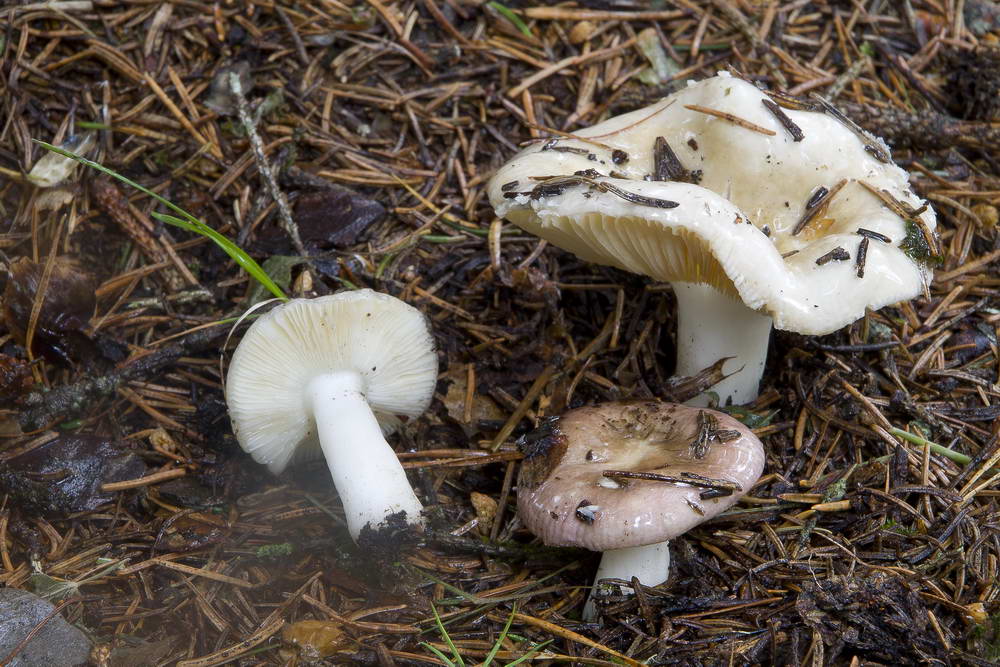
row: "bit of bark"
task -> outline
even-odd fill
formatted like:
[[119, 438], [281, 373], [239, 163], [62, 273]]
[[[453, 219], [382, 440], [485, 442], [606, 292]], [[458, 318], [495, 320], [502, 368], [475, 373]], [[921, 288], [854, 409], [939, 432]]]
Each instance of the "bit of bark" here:
[[198, 282], [169, 245], [156, 237], [152, 225], [144, 218], [133, 214], [127, 198], [121, 189], [108, 178], [104, 176], [92, 179], [90, 189], [96, 205], [115, 222], [136, 245], [147, 259], [154, 264], [173, 263], [176, 268], [166, 268], [161, 272], [171, 292], [184, 288], [185, 284], [197, 286]]
[[926, 111], [919, 114], [913, 114], [890, 107], [877, 107], [843, 102], [840, 107], [865, 129], [894, 145], [925, 149], [945, 149], [953, 147], [975, 148], [993, 151], [1000, 142], [1000, 125], [988, 122], [962, 121], [936, 112]]
[[114, 393], [122, 384], [137, 378], [150, 378], [185, 355], [203, 352], [214, 347], [216, 341], [231, 329], [231, 324], [210, 327], [191, 334], [175, 343], [128, 362], [121, 368], [102, 376], [85, 378], [74, 383], [53, 389], [47, 392], [32, 392], [22, 400], [25, 408], [17, 418], [23, 430], [41, 429], [57, 421], [70, 419], [85, 413], [94, 402]]

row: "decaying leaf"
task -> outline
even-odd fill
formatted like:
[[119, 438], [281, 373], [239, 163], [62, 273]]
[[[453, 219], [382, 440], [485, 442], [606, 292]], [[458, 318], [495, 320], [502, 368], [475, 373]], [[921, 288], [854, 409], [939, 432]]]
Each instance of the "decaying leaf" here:
[[172, 636], [158, 641], [148, 642], [133, 638], [116, 635], [115, 644], [111, 649], [108, 661], [108, 667], [132, 667], [136, 665], [156, 665], [161, 663], [173, 649], [178, 640]]
[[[92, 276], [80, 268], [71, 258], [56, 257], [48, 279], [32, 338], [32, 351], [51, 360], [69, 364], [92, 353], [92, 344], [86, 332], [96, 306], [96, 282]], [[19, 344], [26, 345], [32, 310], [45, 273], [45, 264], [22, 257], [10, 263], [11, 276], [3, 293], [3, 316], [7, 326]]]
[[56, 514], [92, 510], [111, 500], [113, 495], [101, 491], [101, 484], [141, 477], [147, 467], [137, 456], [118, 447], [109, 439], [94, 435], [63, 435], [8, 460], [0, 464], [0, 496], [8, 493], [14, 505], [27, 512], [46, 514]]
[[[449, 417], [460, 423], [464, 423], [465, 419], [467, 392], [467, 374], [461, 370], [450, 372], [446, 375], [450, 381], [444, 401]], [[502, 422], [508, 417], [500, 408], [492, 398], [477, 391], [472, 394], [471, 408], [469, 417], [472, 426], [484, 422]]]
[[[302, 193], [294, 200], [293, 217], [304, 245], [312, 251], [318, 251], [348, 247], [355, 243], [369, 227], [385, 218], [386, 210], [383, 205], [350, 188], [328, 183], [319, 188]], [[257, 233], [253, 247], [254, 251], [273, 255], [290, 253], [291, 247], [287, 233], [277, 225], [273, 224], [261, 228]]]
[[[291, 286], [293, 269], [299, 265], [305, 263], [305, 259], [299, 257], [283, 255], [273, 255], [263, 262], [262, 267], [269, 277], [286, 292], [290, 290]], [[254, 281], [249, 289], [246, 301], [248, 307], [273, 297], [263, 284]]]
[[479, 523], [480, 532], [484, 534], [488, 534], [496, 517], [498, 505], [497, 501], [490, 496], [482, 493], [473, 491], [470, 495], [470, 500], [476, 512]]
[[[54, 152], [46, 151], [44, 155], [37, 161], [29, 173], [27, 178], [38, 187], [46, 188], [58, 185], [66, 180], [75, 170], [79, 163], [73, 159], [64, 156]], [[59, 148], [81, 155], [86, 155], [94, 145], [96, 134], [92, 132], [85, 132], [68, 137]]]
[[305, 620], [285, 625], [282, 629], [281, 638], [288, 648], [282, 650], [282, 654], [290, 659], [297, 654], [300, 658], [306, 661], [315, 661], [331, 656], [339, 651], [349, 648], [353, 642], [352, 638], [346, 634], [341, 624], [333, 621], [311, 620]]
[[253, 87], [250, 64], [244, 60], [220, 66], [213, 78], [209, 94], [203, 102], [205, 106], [221, 115], [234, 115], [237, 110], [237, 98], [233, 93], [230, 77], [233, 73], [238, 77], [244, 94]]

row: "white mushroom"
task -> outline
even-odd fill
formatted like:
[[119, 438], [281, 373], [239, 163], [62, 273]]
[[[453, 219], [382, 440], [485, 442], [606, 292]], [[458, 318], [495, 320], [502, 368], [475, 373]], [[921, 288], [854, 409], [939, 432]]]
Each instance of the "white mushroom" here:
[[672, 283], [678, 300], [677, 374], [690, 375], [725, 357], [732, 357], [723, 368], [728, 377], [713, 388], [724, 402], [744, 403], [756, 397], [771, 326], [807, 334], [831, 333], [873, 309], [916, 296], [931, 274], [923, 260], [934, 252], [935, 215], [910, 191], [906, 173], [889, 161], [887, 148], [828, 107], [821, 111], [785, 109], [749, 82], [722, 73], [684, 89], [647, 108], [610, 119], [574, 135], [531, 145], [502, 166], [489, 184], [489, 195], [498, 215], [580, 257]]
[[343, 503], [349, 529], [355, 541], [366, 526], [376, 530], [392, 518], [414, 526], [423, 525], [422, 508], [385, 436], [398, 424], [397, 416], [418, 417], [430, 404], [437, 378], [437, 357], [427, 321], [418, 310], [393, 297], [368, 290], [357, 290], [309, 300], [297, 299], [278, 306], [254, 322], [235, 351], [227, 377], [227, 399], [234, 430], [242, 447], [258, 462], [279, 474], [293, 458], [324, 458]]

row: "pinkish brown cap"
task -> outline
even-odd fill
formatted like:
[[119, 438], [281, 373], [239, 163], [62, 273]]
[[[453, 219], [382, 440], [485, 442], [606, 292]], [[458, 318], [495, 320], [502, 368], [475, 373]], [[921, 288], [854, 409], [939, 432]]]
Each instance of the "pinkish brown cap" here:
[[595, 551], [641, 546], [670, 540], [731, 507], [757, 481], [763, 471], [765, 456], [761, 442], [748, 427], [724, 413], [651, 400], [614, 402], [573, 410], [526, 435], [519, 443], [525, 454], [518, 481], [518, 506], [522, 521], [548, 545], [583, 547]]

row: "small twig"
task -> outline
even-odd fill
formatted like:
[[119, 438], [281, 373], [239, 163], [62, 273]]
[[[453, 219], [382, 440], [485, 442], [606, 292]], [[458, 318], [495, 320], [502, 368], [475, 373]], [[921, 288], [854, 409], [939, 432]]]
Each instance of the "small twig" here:
[[297, 225], [294, 221], [286, 198], [277, 183], [264, 151], [263, 144], [256, 128], [256, 122], [251, 115], [238, 74], [234, 72], [229, 74], [230, 87], [237, 102], [237, 109], [241, 123], [246, 131], [257, 162], [258, 168], [266, 183], [270, 193], [277, 205], [281, 222], [300, 256], [306, 257], [307, 253], [302, 242]]
[[451, 23], [436, 4], [434, 0], [423, 0], [424, 5], [442, 28], [455, 38], [464, 46], [470, 46], [471, 44], [467, 38]]
[[749, 130], [769, 136], [775, 136], [776, 132], [753, 123], [730, 113], [698, 105], [685, 105], [686, 109], [709, 115], [726, 120]]
[[832, 100], [838, 96], [848, 84], [855, 80], [870, 64], [871, 60], [866, 54], [864, 56], [856, 60], [848, 69], [838, 76], [826, 91], [827, 98]]
[[814, 92], [810, 97], [816, 101], [825, 113], [839, 121], [856, 135], [863, 143], [866, 152], [883, 164], [891, 164], [892, 160], [884, 145], [871, 135], [826, 99]]
[[602, 471], [602, 476], [613, 480], [626, 479], [661, 482], [675, 484], [682, 484], [714, 490], [725, 491], [729, 494], [742, 489], [739, 484], [725, 480], [711, 478], [683, 471], [679, 477], [644, 471], [610, 470]]
[[782, 88], [788, 88], [788, 81], [775, 59], [770, 44], [763, 39], [740, 11], [726, 0], [713, 0], [712, 4], [720, 10], [737, 28], [744, 37], [748, 40], [755, 51], [760, 51], [765, 65], [776, 83]]
[[298, 31], [292, 23], [285, 12], [280, 5], [275, 4], [275, 9], [280, 19], [290, 36], [295, 46], [298, 57], [300, 61], [304, 66], [308, 67], [310, 62], [303, 43]]
[[885, 342], [851, 345], [826, 345], [820, 344], [816, 346], [819, 350], [844, 353], [853, 353], [877, 351], [894, 348], [902, 344], [900, 341], [885, 341]]
[[535, 400], [541, 393], [556, 370], [556, 366], [550, 364], [537, 377], [518, 406], [495, 437], [490, 448], [491, 452], [496, 452], [513, 431]]
[[693, 454], [696, 459], [702, 459], [707, 454], [709, 446], [709, 442], [711, 434], [717, 427], [718, 421], [713, 414], [704, 410], [699, 410], [697, 418], [698, 431], [694, 440], [691, 445], [691, 449]]
[[601, 652], [632, 667], [639, 667], [640, 663], [638, 661], [584, 636], [569, 630], [551, 622], [522, 613], [513, 613], [514, 619], [538, 628], [546, 632]]
[[266, 640], [279, 631], [284, 624], [284, 619], [277, 618], [247, 637], [227, 647], [208, 655], [198, 658], [182, 660], [176, 663], [178, 667], [208, 667], [216, 665], [220, 665], [233, 660], [246, 653], [251, 649]]
[[429, 77], [433, 75], [434, 64], [432, 60], [420, 49], [411, 41], [404, 36], [404, 31], [403, 27], [390, 11], [384, 6], [380, 0], [368, 0], [368, 4], [372, 6], [396, 35], [396, 41], [413, 57], [414, 61]]
[[87, 377], [75, 383], [50, 390], [32, 392], [23, 401], [24, 408], [18, 418], [21, 428], [27, 430], [40, 429], [60, 419], [68, 419], [83, 413], [94, 401], [114, 393], [121, 384], [137, 378], [152, 376], [163, 368], [177, 361], [180, 357], [203, 351], [214, 346], [216, 340], [230, 329], [230, 325], [218, 325], [195, 332], [174, 344], [157, 350], [103, 376]]
[[870, 239], [879, 241], [886, 244], [891, 244], [892, 239], [878, 232], [859, 227], [856, 231], [856, 234]]
[[[841, 179], [834, 187], [828, 190], [817, 199], [811, 198], [807, 205], [806, 212], [793, 229], [791, 235], [796, 236], [812, 221], [826, 211], [835, 195], [847, 184], [848, 179]], [[821, 188], [818, 192], [826, 189]]]
[[173, 468], [148, 475], [140, 478], [103, 484], [101, 487], [102, 492], [115, 492], [137, 488], [185, 476], [187, 473], [184, 468]]
[[[552, 134], [563, 138], [572, 139], [587, 143], [611, 152], [616, 149], [606, 144], [597, 141], [591, 138], [578, 135], [535, 123], [523, 121], [526, 126], [530, 128]], [[531, 142], [535, 143], [544, 139], [538, 139]], [[552, 140], [544, 140], [547, 142]]]
[[866, 236], [863, 236], [857, 250], [855, 260], [857, 269], [856, 274], [858, 278], [863, 278], [865, 273], [867, 254], [870, 242], [870, 238]]
[[842, 247], [838, 246], [816, 259], [815, 263], [821, 266], [835, 260], [838, 261], [850, 260], [850, 254]]
[[764, 105], [777, 119], [786, 129], [792, 137], [794, 142], [801, 142], [804, 138], [804, 134], [800, 127], [785, 113], [777, 103], [770, 99], [761, 99]]

